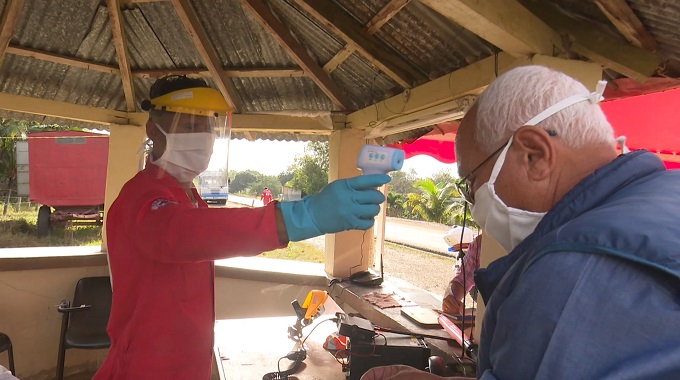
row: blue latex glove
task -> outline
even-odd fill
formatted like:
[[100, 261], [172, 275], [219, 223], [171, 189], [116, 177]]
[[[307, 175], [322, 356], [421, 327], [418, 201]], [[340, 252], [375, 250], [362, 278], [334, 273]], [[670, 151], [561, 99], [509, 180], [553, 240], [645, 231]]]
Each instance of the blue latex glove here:
[[306, 197], [299, 201], [289, 202], [281, 202], [277, 204], [282, 213], [289, 241], [298, 241], [328, 233], [334, 233], [353, 229], [360, 230], [365, 230], [373, 226], [375, 217], [379, 212], [380, 204], [385, 201], [385, 195], [374, 189], [389, 182], [391, 178], [384, 174], [372, 174], [337, 180], [325, 186], [318, 194]]

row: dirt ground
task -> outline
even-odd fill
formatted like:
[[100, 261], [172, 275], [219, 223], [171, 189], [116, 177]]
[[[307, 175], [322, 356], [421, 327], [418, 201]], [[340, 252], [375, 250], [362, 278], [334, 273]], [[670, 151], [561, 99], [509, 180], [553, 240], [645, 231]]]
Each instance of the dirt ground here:
[[[455, 263], [455, 259], [414, 250], [410, 248], [387, 243], [386, 242], [384, 256], [384, 271], [386, 275], [397, 277], [421, 288], [431, 292], [438, 296], [442, 296], [446, 287], [453, 276], [454, 272], [453, 267]], [[325, 242], [323, 236], [304, 241], [313, 245], [319, 250], [323, 250]]]

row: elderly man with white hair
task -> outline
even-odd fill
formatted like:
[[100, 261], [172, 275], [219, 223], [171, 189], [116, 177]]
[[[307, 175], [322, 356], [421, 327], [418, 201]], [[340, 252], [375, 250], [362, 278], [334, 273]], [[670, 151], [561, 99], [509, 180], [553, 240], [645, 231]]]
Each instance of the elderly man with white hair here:
[[[498, 241], [508, 254], [475, 273], [475, 282], [487, 306], [479, 342], [478, 377], [485, 379], [680, 379], [680, 237], [680, 171], [667, 171], [656, 156], [644, 150], [618, 155], [612, 129], [598, 105], [605, 82], [593, 93], [569, 76], [544, 67], [528, 66], [511, 70], [493, 81], [466, 115], [458, 131], [456, 146], [461, 189], [471, 207], [473, 217], [486, 233]], [[378, 367], [365, 374], [362, 380], [436, 379], [440, 377], [404, 367]]]

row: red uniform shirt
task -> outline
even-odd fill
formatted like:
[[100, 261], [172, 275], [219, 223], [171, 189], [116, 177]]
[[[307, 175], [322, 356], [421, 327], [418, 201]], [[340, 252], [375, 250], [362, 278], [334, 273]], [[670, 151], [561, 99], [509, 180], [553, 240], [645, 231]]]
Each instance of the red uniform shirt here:
[[266, 189], [264, 189], [261, 195], [261, 199], [263, 203], [263, 205], [266, 205], [272, 201], [272, 194], [270, 190]]
[[191, 189], [199, 204], [194, 205], [178, 182], [155, 165], [149, 163], [144, 171], [139, 173], [126, 184], [108, 211], [107, 224], [108, 259], [112, 276], [113, 290], [112, 307], [107, 329], [111, 342], [109, 354], [93, 379], [209, 379], [211, 370], [212, 346], [214, 335], [214, 260], [236, 256], [249, 256], [285, 246], [278, 239], [275, 221], [275, 202], [263, 208], [232, 208], [208, 209], [196, 191]]

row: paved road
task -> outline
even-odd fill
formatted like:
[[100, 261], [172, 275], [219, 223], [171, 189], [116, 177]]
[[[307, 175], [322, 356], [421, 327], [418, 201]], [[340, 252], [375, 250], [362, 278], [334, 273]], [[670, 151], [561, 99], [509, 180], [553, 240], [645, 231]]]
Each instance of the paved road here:
[[[385, 226], [385, 237], [386, 241], [397, 243], [437, 253], [443, 253], [447, 252], [448, 246], [443, 239], [444, 235], [451, 227], [439, 224], [388, 217]], [[236, 195], [229, 194], [229, 202], [239, 205], [256, 206], [254, 207], [262, 206], [261, 200], [254, 200]]]

